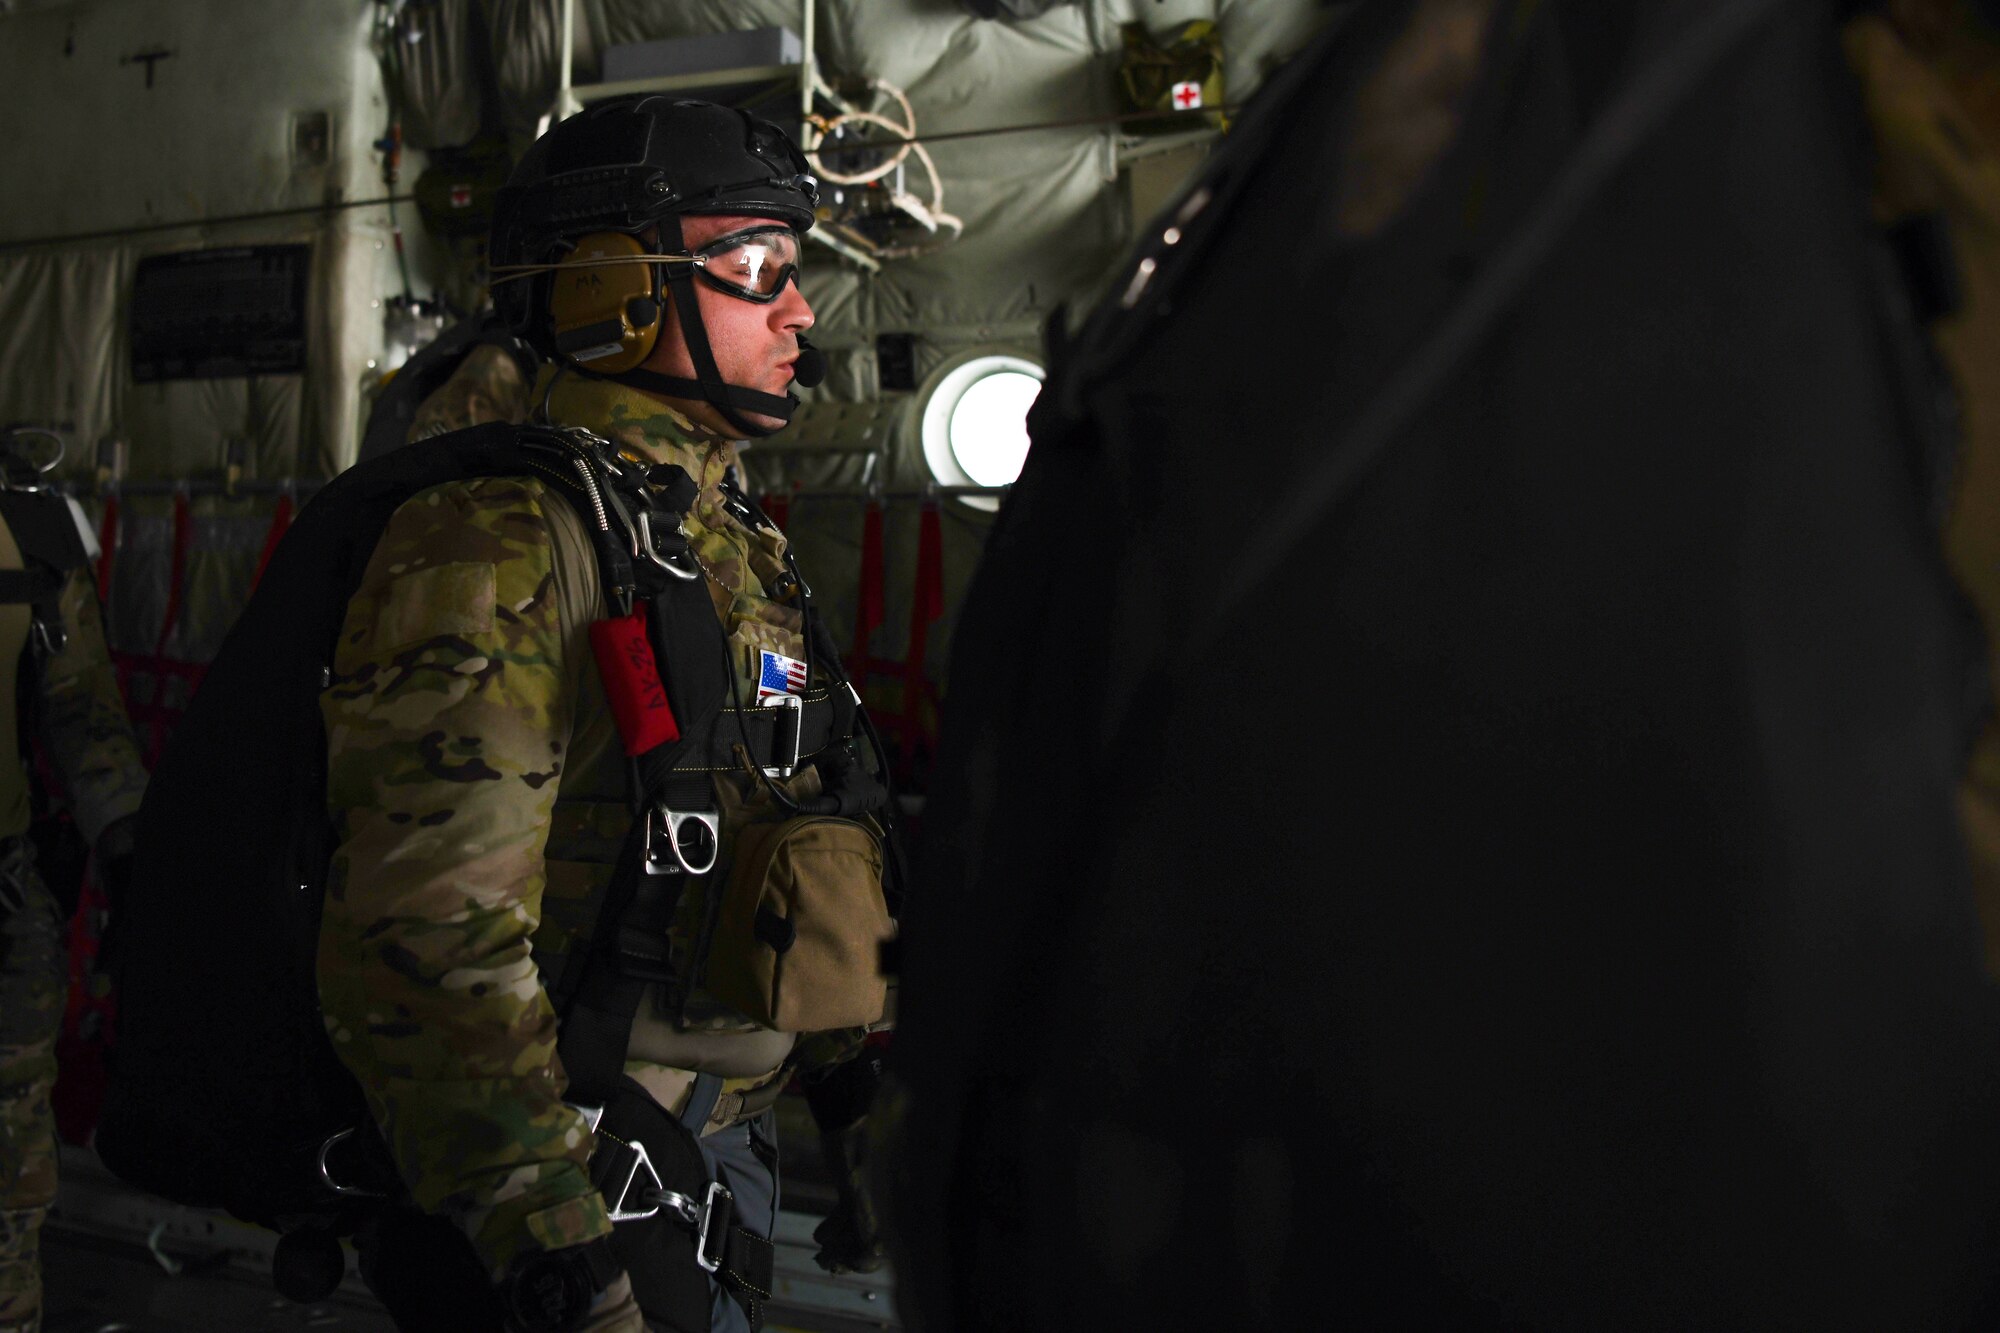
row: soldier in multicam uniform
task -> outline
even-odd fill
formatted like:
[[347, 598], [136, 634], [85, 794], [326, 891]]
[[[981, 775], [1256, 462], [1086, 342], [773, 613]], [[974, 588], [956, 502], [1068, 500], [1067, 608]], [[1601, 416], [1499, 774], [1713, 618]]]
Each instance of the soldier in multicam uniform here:
[[[334, 1047], [358, 1078], [423, 1219], [393, 1216], [362, 1242], [365, 1275], [404, 1328], [489, 1327], [494, 1315], [439, 1306], [444, 1254], [498, 1284], [536, 1253], [601, 1246], [614, 1227], [587, 1171], [594, 1137], [582, 1114], [565, 1103], [555, 1015], [545, 984], [588, 939], [591, 893], [607, 881], [632, 819], [626, 759], [588, 648], [587, 625], [609, 614], [583, 522], [536, 477], [453, 482], [413, 497], [392, 517], [346, 615], [324, 711], [329, 736], [330, 798], [340, 829], [320, 938], [320, 995]], [[754, 696], [761, 650], [806, 656], [782, 534], [745, 518], [723, 490], [742, 436], [782, 426], [786, 395], [812, 314], [795, 281], [797, 232], [811, 225], [810, 181], [783, 133], [732, 110], [655, 98], [611, 104], [555, 127], [515, 173], [559, 175], [565, 154], [590, 154], [610, 115], [654, 133], [652, 160], [673, 159], [672, 133], [741, 139], [757, 180], [677, 178], [671, 218], [647, 245], [692, 254], [747, 232], [758, 251], [745, 278], [742, 253], [713, 254], [698, 295], [697, 354], [675, 313], [653, 308], [665, 327], [633, 379], [685, 388], [666, 395], [551, 366], [535, 385], [491, 383], [484, 363], [470, 363], [420, 411], [414, 437], [495, 415], [518, 420], [532, 399], [553, 422], [589, 427], [630, 458], [680, 465], [701, 489], [685, 524], [745, 687]], [[768, 1238], [776, 1219], [775, 1143], [767, 1109], [795, 1070], [830, 1066], [859, 1049], [858, 1032], [788, 1034], [760, 1026], [697, 990], [677, 1022], [642, 1004], [625, 1071], [699, 1139], [713, 1175], [735, 1191], [737, 1221]], [[582, 1328], [636, 1330], [647, 1326], [623, 1274], [603, 1283]], [[733, 773], [715, 781], [724, 834], [764, 812], [765, 794]], [[710, 1300], [713, 1329], [749, 1329], [757, 1318], [716, 1284]], [[674, 932], [675, 962], [685, 967], [685, 927]]]
[[482, 342], [469, 351], [445, 384], [425, 398], [417, 410], [407, 437], [412, 442], [487, 422], [504, 421], [519, 423], [527, 418], [531, 382], [520, 361], [507, 347]]
[[[50, 1096], [56, 1077], [55, 1045], [63, 1014], [65, 975], [61, 911], [34, 866], [27, 830], [29, 824], [28, 775], [19, 760], [0, 764], [0, 1333], [31, 1333], [40, 1327], [41, 1299], [37, 1231], [56, 1193], [56, 1147]], [[145, 789], [145, 773], [109, 659], [95, 590], [86, 566], [77, 566], [60, 586], [59, 625], [41, 624], [27, 603], [0, 604], [0, 754], [16, 755], [22, 720], [15, 711], [17, 669], [33, 672], [34, 724], [72, 797], [77, 824], [94, 845], [100, 875], [109, 889], [121, 885], [130, 858], [132, 819]], [[0, 522], [0, 575], [26, 568], [20, 541]]]

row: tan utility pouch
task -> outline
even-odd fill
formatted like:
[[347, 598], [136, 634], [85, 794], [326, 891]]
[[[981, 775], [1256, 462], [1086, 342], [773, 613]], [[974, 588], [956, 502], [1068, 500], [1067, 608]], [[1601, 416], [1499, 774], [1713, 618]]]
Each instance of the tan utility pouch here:
[[886, 981], [880, 970], [880, 946], [895, 933], [882, 890], [883, 856], [877, 837], [863, 824], [835, 817], [804, 816], [773, 824], [753, 824], [739, 834], [704, 978], [704, 989], [757, 1022], [787, 1033], [864, 1026], [881, 1020], [886, 1006]]

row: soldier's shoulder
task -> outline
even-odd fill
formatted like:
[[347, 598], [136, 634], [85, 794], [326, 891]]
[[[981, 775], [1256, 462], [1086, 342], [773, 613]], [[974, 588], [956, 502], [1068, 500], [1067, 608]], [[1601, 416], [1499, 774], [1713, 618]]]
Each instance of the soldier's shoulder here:
[[392, 575], [410, 567], [464, 562], [496, 563], [525, 558], [546, 562], [551, 541], [546, 514], [562, 505], [549, 503], [545, 481], [531, 475], [461, 478], [434, 485], [413, 494], [394, 511], [379, 540], [371, 567], [379, 575]]
[[491, 421], [519, 421], [525, 417], [529, 405], [530, 377], [508, 349], [490, 344], [474, 345], [447, 380], [427, 396], [416, 408], [406, 439], [413, 441]]
[[446, 514], [541, 508], [548, 488], [545, 479], [528, 470], [519, 474], [458, 477], [418, 490], [398, 508], [398, 516], [408, 512], [433, 511]]

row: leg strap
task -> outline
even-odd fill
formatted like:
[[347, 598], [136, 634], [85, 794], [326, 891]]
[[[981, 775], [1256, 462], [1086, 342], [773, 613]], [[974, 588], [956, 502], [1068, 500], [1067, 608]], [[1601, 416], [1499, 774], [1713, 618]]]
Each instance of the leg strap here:
[[763, 1307], [770, 1295], [775, 1251], [770, 1241], [736, 1224], [732, 1192], [711, 1177], [694, 1133], [653, 1101], [638, 1084], [626, 1079], [594, 1124], [599, 1143], [590, 1163], [592, 1179], [604, 1196], [614, 1222], [613, 1248], [632, 1280], [636, 1298], [647, 1317], [688, 1333], [705, 1333], [709, 1326], [711, 1277], [744, 1308], [753, 1331], [762, 1327]]

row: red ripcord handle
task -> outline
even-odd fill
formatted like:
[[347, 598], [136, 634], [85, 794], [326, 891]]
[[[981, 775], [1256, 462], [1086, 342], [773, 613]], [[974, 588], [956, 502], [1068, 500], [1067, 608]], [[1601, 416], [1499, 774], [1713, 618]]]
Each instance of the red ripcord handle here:
[[931, 729], [924, 724], [922, 705], [929, 688], [926, 664], [930, 627], [944, 612], [941, 510], [936, 504], [926, 504], [921, 513], [915, 574], [912, 595], [909, 634], [903, 667], [902, 726], [906, 745], [931, 738]]
[[589, 629], [593, 653], [627, 756], [638, 756], [661, 744], [678, 739], [681, 733], [670, 705], [647, 631], [644, 609], [636, 609], [626, 616], [592, 622]]
[[186, 491], [177, 491], [173, 501], [173, 536], [170, 559], [167, 602], [154, 652], [156, 662], [164, 657], [167, 644], [180, 618], [185, 587], [187, 563], [193, 535], [190, 499]]
[[293, 497], [288, 493], [280, 496], [273, 512], [273, 516], [264, 541], [251, 585], [253, 592], [262, 579], [279, 544], [288, 530], [294, 517], [295, 507]]
[[869, 645], [873, 633], [885, 620], [883, 525], [883, 509], [878, 501], [870, 500], [865, 508], [857, 598], [854, 657], [856, 670], [866, 670], [864, 665], [869, 659]]

